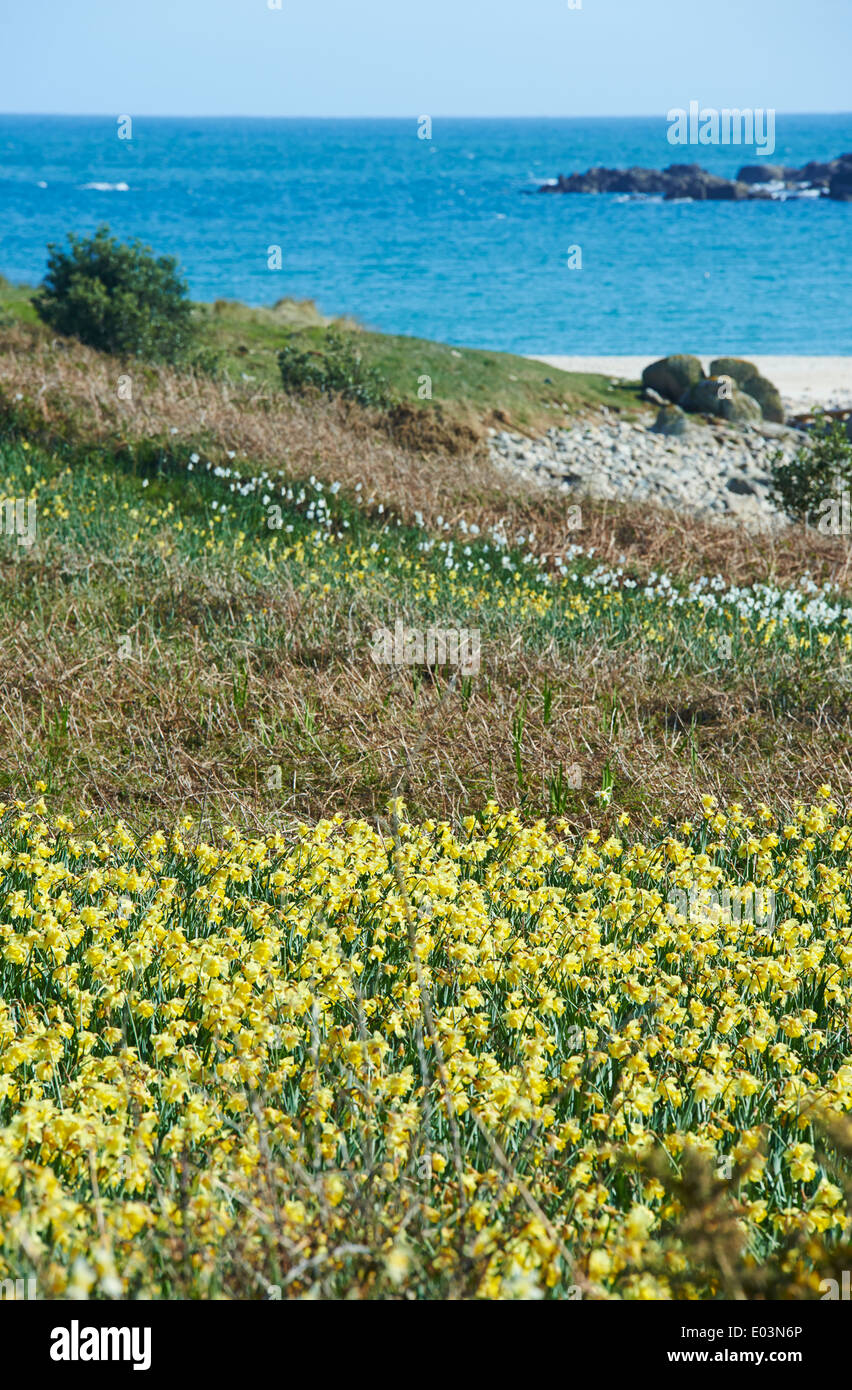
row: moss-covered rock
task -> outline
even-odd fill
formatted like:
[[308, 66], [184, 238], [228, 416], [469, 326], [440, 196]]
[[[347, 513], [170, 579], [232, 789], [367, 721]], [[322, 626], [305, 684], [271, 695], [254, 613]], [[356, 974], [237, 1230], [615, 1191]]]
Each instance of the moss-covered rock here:
[[774, 384], [765, 377], [758, 375], [747, 380], [743, 385], [742, 389], [759, 404], [764, 419], [776, 423], [784, 423], [785, 413], [780, 393]]
[[743, 387], [747, 381], [760, 375], [759, 370], [756, 365], [746, 360], [735, 357], [723, 357], [710, 362], [709, 377], [730, 376], [737, 385]]
[[710, 365], [710, 377], [726, 376], [731, 377], [741, 389], [758, 402], [761, 408], [762, 418], [776, 423], [784, 423], [785, 415], [780, 393], [773, 383], [761, 375], [756, 365], [744, 359], [728, 357], [713, 360]]
[[687, 355], [671, 355], [653, 363], [644, 369], [642, 376], [643, 386], [652, 389], [669, 401], [677, 403], [686, 391], [704, 378], [704, 371], [698, 358]]
[[691, 426], [685, 413], [678, 405], [669, 404], [660, 408], [655, 423], [651, 428], [652, 432], [669, 436], [681, 436], [687, 433]]
[[730, 376], [719, 376], [704, 379], [696, 383], [685, 392], [679, 403], [682, 409], [691, 413], [701, 413], [718, 417], [734, 423], [758, 423], [762, 418], [761, 409], [756, 400], [737, 387]]

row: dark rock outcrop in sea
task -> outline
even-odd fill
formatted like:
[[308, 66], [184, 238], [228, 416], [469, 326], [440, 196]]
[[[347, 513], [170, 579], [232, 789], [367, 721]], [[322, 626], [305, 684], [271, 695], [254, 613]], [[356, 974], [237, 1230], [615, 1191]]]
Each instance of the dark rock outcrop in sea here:
[[696, 201], [711, 200], [739, 201], [752, 200], [777, 200], [802, 195], [826, 197], [839, 201], [852, 201], [852, 152], [826, 162], [811, 161], [800, 169], [768, 164], [743, 166], [733, 180], [713, 174], [696, 164], [673, 164], [661, 171], [637, 167], [621, 170], [600, 167], [558, 178], [541, 186], [538, 191], [544, 193], [612, 193], [639, 196], [662, 196], [665, 200], [688, 199]]

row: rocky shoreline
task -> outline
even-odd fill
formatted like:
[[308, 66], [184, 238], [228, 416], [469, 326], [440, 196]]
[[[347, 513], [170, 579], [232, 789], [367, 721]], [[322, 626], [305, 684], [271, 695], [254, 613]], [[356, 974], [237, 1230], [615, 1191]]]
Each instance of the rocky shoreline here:
[[800, 169], [768, 164], [742, 166], [733, 180], [713, 174], [696, 164], [672, 164], [662, 171], [636, 167], [622, 170], [600, 167], [550, 180], [538, 188], [538, 193], [613, 193], [636, 197], [662, 197], [663, 201], [686, 200], [746, 201], [755, 200], [784, 201], [792, 197], [830, 198], [835, 201], [852, 202], [852, 153], [847, 153], [829, 161], [811, 161]]
[[[755, 530], [786, 526], [787, 518], [773, 497], [773, 464], [778, 456], [790, 460], [807, 440], [807, 426], [794, 428], [787, 422], [780, 393], [751, 360], [728, 356], [712, 359], [708, 376], [699, 357], [676, 353], [647, 364], [642, 371], [642, 397], [657, 408], [655, 418], [629, 422], [602, 406], [600, 418], [549, 430], [543, 438], [531, 439], [516, 433], [491, 431], [490, 454], [495, 465], [538, 485], [583, 497], [638, 502], [644, 501], [719, 519], [735, 519]], [[836, 414], [852, 437], [852, 414], [839, 410]]]
[[787, 520], [770, 499], [770, 461], [777, 450], [790, 457], [801, 445], [803, 436], [799, 431], [764, 421], [734, 429], [725, 424], [688, 421], [685, 433], [674, 435], [656, 432], [650, 415], [647, 423], [624, 421], [604, 407], [599, 420], [580, 422], [568, 428], [553, 428], [541, 440], [507, 432], [493, 433], [489, 444], [495, 466], [544, 488], [552, 488], [578, 497], [648, 502], [722, 520], [735, 519], [754, 529], [783, 528]]

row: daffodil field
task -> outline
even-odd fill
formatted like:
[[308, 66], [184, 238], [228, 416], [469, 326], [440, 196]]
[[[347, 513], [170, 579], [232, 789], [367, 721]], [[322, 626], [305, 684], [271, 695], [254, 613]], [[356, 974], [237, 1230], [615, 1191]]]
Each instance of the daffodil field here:
[[[43, 799], [5, 807], [0, 825], [0, 1276], [33, 1274], [53, 1296], [247, 1293], [393, 1293], [620, 1298], [712, 1297], [766, 1285], [807, 1297], [830, 1272], [848, 1220], [846, 1155], [852, 1146], [850, 868], [852, 821], [825, 787], [819, 801], [778, 822], [768, 807], [718, 809], [708, 797], [699, 820], [653, 837], [587, 831], [580, 839], [489, 805], [460, 824], [409, 821], [398, 803], [383, 828], [343, 817], [260, 837], [231, 828], [211, 844], [191, 818], [139, 840], [124, 827], [52, 814]], [[772, 916], [719, 910], [721, 889], [740, 901], [758, 889], [773, 893]]]
[[[848, 761], [852, 603], [841, 562], [781, 580], [782, 546], [724, 573], [648, 564], [640, 544], [614, 542], [624, 518], [589, 516], [605, 546], [554, 521], [463, 508], [428, 519], [388, 489], [329, 476], [311, 451], [280, 472], [186, 438], [61, 444], [43, 426], [33, 401], [0, 401], [0, 491], [36, 503], [36, 536], [0, 536], [0, 1281], [35, 1278], [42, 1298], [808, 1299], [848, 1267], [852, 1140], [852, 810]], [[463, 625], [482, 634], [482, 670], [379, 669], [369, 656], [372, 630], [401, 616], [412, 625]]]

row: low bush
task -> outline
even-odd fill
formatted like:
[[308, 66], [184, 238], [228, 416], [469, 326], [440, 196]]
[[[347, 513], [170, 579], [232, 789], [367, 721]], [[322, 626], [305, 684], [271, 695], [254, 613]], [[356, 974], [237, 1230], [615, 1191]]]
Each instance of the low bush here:
[[328, 329], [325, 334], [322, 348], [318, 350], [303, 349], [292, 344], [286, 346], [278, 353], [278, 363], [285, 389], [301, 394], [313, 391], [330, 396], [340, 396], [366, 407], [389, 408], [395, 401], [389, 384], [377, 368], [365, 366], [360, 355], [353, 346], [338, 330]]
[[798, 519], [813, 519], [852, 487], [852, 442], [840, 421], [823, 418], [816, 426], [810, 440], [789, 460], [778, 452], [772, 464], [773, 494], [776, 501], [788, 514]]
[[61, 334], [74, 337], [94, 348], [121, 356], [126, 355], [173, 363], [187, 359], [193, 347], [192, 307], [174, 257], [155, 257], [150, 249], [137, 240], [127, 245], [110, 236], [108, 226], [103, 224], [91, 238], [79, 238], [69, 233], [67, 250], [52, 243], [48, 247], [48, 271], [33, 304], [42, 320]]

